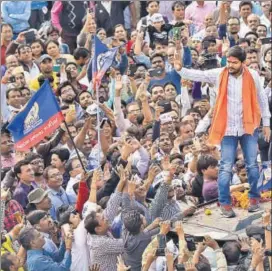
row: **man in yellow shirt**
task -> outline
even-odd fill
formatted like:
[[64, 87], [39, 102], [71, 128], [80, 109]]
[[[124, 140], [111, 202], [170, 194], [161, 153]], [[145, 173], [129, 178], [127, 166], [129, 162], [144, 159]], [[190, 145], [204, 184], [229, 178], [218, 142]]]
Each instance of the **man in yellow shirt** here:
[[[54, 72], [53, 71], [53, 60], [49, 55], [45, 54], [40, 57], [39, 62], [41, 73], [35, 78], [30, 81], [30, 89], [33, 91], [37, 91], [41, 86], [39, 80], [42, 81], [44, 81], [40, 79], [49, 79], [49, 83], [50, 82], [53, 89], [57, 89], [57, 84], [59, 80], [56, 73]], [[51, 77], [51, 81], [50, 79]]]

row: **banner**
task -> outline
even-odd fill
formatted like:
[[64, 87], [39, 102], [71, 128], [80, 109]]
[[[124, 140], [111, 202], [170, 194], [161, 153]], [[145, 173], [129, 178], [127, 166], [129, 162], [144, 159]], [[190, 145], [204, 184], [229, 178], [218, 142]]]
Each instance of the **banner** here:
[[101, 81], [107, 70], [111, 67], [119, 47], [116, 47], [112, 49], [110, 49], [103, 43], [100, 40], [97, 36], [94, 36], [93, 43], [94, 41], [94, 55], [88, 67], [88, 72], [87, 70], [88, 78], [88, 79], [93, 81], [94, 89], [100, 85]]
[[46, 136], [54, 132], [58, 128], [60, 124], [64, 119], [60, 109], [59, 105], [53, 92], [47, 79], [42, 86], [32, 97], [29, 101], [24, 109], [19, 113], [15, 117], [12, 121], [7, 128], [12, 134], [15, 142], [15, 149], [19, 151], [25, 151], [36, 145], [38, 143]]

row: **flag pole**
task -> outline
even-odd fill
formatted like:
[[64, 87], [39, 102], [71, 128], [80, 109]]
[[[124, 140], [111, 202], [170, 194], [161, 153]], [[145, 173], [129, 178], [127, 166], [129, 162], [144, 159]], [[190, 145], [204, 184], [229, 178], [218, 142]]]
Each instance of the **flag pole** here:
[[77, 156], [84, 171], [86, 174], [86, 170], [82, 160], [80, 156], [77, 148], [75, 144], [71, 134], [68, 127], [67, 123], [64, 119], [64, 124], [66, 128], [67, 132], [69, 136], [73, 146], [76, 152]]

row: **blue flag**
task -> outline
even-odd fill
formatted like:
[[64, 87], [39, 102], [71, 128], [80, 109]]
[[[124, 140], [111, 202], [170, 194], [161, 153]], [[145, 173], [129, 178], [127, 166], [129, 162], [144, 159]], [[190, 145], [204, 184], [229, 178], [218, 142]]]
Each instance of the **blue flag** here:
[[52, 133], [57, 129], [64, 118], [62, 114], [58, 103], [47, 79], [42, 86], [32, 97], [29, 101], [24, 109], [19, 113], [16, 116], [7, 128], [12, 134], [15, 141], [15, 149], [20, 151], [24, 151], [29, 149], [34, 146], [38, 143], [46, 136]]
[[88, 72], [87, 70], [89, 80], [93, 81], [94, 86], [99, 86], [103, 77], [107, 70], [111, 67], [119, 47], [116, 47], [112, 49], [110, 49], [103, 43], [100, 40], [97, 36], [94, 36], [93, 43], [94, 41], [94, 55], [88, 67]]

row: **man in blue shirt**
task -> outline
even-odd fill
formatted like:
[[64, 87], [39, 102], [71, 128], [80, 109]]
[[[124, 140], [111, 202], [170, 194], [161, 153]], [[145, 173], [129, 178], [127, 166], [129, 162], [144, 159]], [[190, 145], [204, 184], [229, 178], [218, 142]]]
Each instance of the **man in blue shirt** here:
[[177, 95], [181, 93], [181, 82], [180, 84], [181, 79], [180, 75], [174, 70], [173, 70], [170, 72], [166, 72], [165, 69], [165, 61], [163, 55], [159, 54], [155, 54], [151, 57], [152, 69], [161, 70], [161, 74], [160, 75], [155, 77], [151, 77], [151, 80], [149, 85], [148, 88], [149, 89], [154, 85], [160, 85], [164, 86], [166, 83], [171, 82], [175, 85], [177, 91]]
[[31, 227], [27, 227], [21, 231], [19, 238], [20, 243], [27, 252], [27, 266], [29, 271], [44, 271], [48, 270], [53, 271], [69, 271], [71, 264], [71, 256], [72, 240], [71, 236], [65, 236], [65, 243], [66, 249], [63, 260], [60, 262], [56, 262], [53, 260], [54, 256], [53, 254], [43, 249], [43, 247], [45, 244], [45, 240], [42, 234], [35, 229]]

